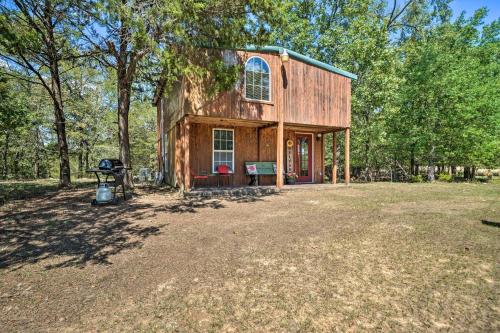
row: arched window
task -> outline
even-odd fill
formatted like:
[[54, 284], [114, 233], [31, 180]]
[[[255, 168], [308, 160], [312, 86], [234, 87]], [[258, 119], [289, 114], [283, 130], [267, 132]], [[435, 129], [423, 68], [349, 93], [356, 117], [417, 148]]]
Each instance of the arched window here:
[[245, 63], [245, 97], [248, 99], [264, 101], [270, 101], [270, 69], [268, 64], [262, 58], [258, 57], [252, 57]]

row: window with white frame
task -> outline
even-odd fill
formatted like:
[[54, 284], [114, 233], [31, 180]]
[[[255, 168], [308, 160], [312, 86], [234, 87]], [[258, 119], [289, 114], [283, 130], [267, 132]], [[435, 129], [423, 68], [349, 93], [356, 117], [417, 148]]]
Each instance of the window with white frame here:
[[270, 69], [268, 65], [265, 60], [259, 57], [252, 57], [246, 62], [245, 69], [245, 97], [248, 99], [264, 101], [270, 101]]
[[233, 173], [234, 169], [234, 129], [213, 129], [213, 137], [212, 135], [213, 147], [212, 172], [215, 173], [217, 172], [217, 166], [222, 165], [227, 165]]

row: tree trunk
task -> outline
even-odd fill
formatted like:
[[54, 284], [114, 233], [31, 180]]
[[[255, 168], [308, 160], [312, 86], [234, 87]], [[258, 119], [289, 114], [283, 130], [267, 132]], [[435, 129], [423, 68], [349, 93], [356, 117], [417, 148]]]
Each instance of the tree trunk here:
[[412, 148], [410, 159], [410, 175], [416, 176], [415, 171], [415, 161], [413, 149]]
[[7, 178], [8, 174], [8, 155], [9, 143], [10, 135], [9, 131], [6, 131], [5, 134], [5, 140], [2, 153], [3, 168], [2, 173], [2, 178], [5, 179]]
[[476, 167], [474, 166], [472, 166], [471, 169], [470, 180], [474, 180], [475, 178]]
[[51, 96], [54, 104], [55, 126], [57, 136], [59, 152], [59, 163], [60, 167], [59, 176], [59, 187], [67, 187], [71, 185], [70, 169], [70, 165], [67, 140], [66, 135], [64, 110], [63, 103], [59, 70], [59, 58], [58, 51], [55, 44], [53, 20], [53, 8], [50, 1], [46, 1], [45, 4], [44, 14], [47, 28], [47, 36], [45, 40], [48, 52], [47, 56], [50, 64], [51, 84]]
[[38, 158], [35, 158], [34, 165], [34, 171], [35, 179], [41, 178], [40, 177], [40, 164]]
[[35, 128], [35, 137], [36, 141], [35, 148], [35, 153], [34, 170], [35, 178], [38, 179], [40, 178], [40, 138], [39, 129], [37, 125]]
[[84, 157], [85, 163], [85, 168], [86, 170], [90, 169], [89, 158], [90, 150], [88, 146], [88, 144], [85, 151], [85, 159]]
[[[365, 175], [364, 177], [367, 182], [369, 177], [371, 182], [372, 181], [371, 170], [369, 164], [369, 158], [370, 144], [370, 140], [367, 138], [365, 141]], [[367, 123], [369, 120], [368, 116], [365, 116]]]
[[13, 166], [13, 171], [14, 179], [18, 180], [19, 164], [20, 154], [18, 150], [14, 155]]
[[52, 75], [52, 81], [54, 92], [56, 96], [54, 106], [54, 110], [56, 122], [56, 128], [59, 152], [59, 163], [60, 167], [59, 178], [59, 187], [67, 187], [71, 185], [70, 169], [70, 165], [67, 142], [65, 126], [65, 120], [61, 95], [60, 87], [60, 83], [57, 63], [54, 67], [55, 71]]
[[84, 170], [83, 162], [84, 164], [83, 157], [83, 147], [81, 144], [78, 151], [78, 163], [77, 178], [79, 178], [79, 179], [83, 177], [83, 168]]
[[429, 156], [428, 167], [427, 174], [427, 178], [429, 182], [433, 182], [435, 179], [435, 172], [434, 157], [435, 147], [433, 146], [432, 145], [431, 150]]
[[450, 167], [451, 171], [451, 173], [454, 177], [456, 174], [456, 167], [455, 165], [451, 165]]
[[118, 85], [118, 125], [119, 129], [118, 133], [119, 147], [119, 158], [123, 163], [126, 168], [128, 168], [124, 181], [126, 187], [131, 187], [132, 184], [130, 174], [131, 163], [128, 120], [130, 105], [130, 101], [131, 87], [126, 78], [119, 75], [118, 80], [119, 80]]
[[38, 179], [40, 178], [40, 164], [38, 160], [36, 161], [35, 162], [35, 167], [34, 165], [35, 171], [35, 178]]
[[470, 168], [469, 166], [465, 166], [464, 169], [464, 180], [469, 180], [470, 178]]
[[[118, 103], [118, 122], [119, 158], [128, 169], [125, 174], [124, 182], [126, 187], [132, 187], [131, 168], [132, 168], [131, 161], [128, 120], [130, 105], [132, 84], [136, 73], [137, 64], [148, 51], [147, 47], [136, 51], [132, 45], [132, 51], [129, 50], [131, 41], [130, 39], [132, 34], [130, 30], [129, 21], [125, 16], [120, 16], [119, 40], [116, 45], [111, 41], [107, 42], [108, 48], [108, 52], [116, 58], [117, 75]], [[124, 5], [128, 2], [121, 0]]]
[[90, 149], [87, 140], [85, 140], [83, 141], [84, 157], [84, 166], [85, 170], [86, 170], [90, 169], [89, 160]]

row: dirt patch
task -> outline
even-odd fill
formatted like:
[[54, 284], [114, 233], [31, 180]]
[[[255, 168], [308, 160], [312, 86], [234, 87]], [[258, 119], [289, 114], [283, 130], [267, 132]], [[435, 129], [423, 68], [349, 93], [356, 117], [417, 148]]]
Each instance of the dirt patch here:
[[427, 186], [400, 184], [355, 184], [348, 188], [290, 191], [278, 195], [250, 198], [187, 200], [169, 192], [144, 191], [119, 206], [92, 207], [88, 204], [93, 191], [76, 190], [10, 204], [0, 210], [0, 325], [8, 331], [167, 331], [196, 332], [287, 331], [498, 331], [500, 316], [498, 302], [498, 252], [500, 248], [500, 228], [482, 221], [500, 222], [499, 185], [470, 186], [462, 184]]

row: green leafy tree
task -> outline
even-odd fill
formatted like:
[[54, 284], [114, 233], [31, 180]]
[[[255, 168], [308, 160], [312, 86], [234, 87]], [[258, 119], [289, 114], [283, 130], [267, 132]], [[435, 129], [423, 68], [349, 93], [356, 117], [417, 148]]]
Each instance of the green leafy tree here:
[[486, 13], [483, 9], [478, 11], [468, 20], [462, 15], [455, 22], [451, 22], [449, 13], [442, 5], [435, 10], [437, 23], [420, 32], [417, 38], [409, 38], [403, 46], [404, 52], [404, 67], [401, 74], [406, 79], [400, 90], [401, 111], [392, 119], [395, 144], [410, 152], [412, 161], [417, 155], [428, 167], [428, 181], [434, 180], [435, 165], [465, 165], [466, 167], [491, 164], [495, 158], [495, 133], [498, 133], [498, 98], [495, 93], [498, 89], [498, 62], [495, 58], [498, 54], [493, 41], [498, 38], [498, 31], [493, 33], [493, 28], [486, 28], [491, 32], [485, 41], [481, 41], [479, 28]]
[[64, 61], [73, 61], [79, 56], [75, 54], [71, 44], [72, 38], [72, 31], [68, 29], [65, 18], [72, 15], [73, 9], [72, 1], [49, 0], [41, 1], [27, 1], [15, 0], [10, 3], [0, 5], [0, 57], [8, 64], [10, 69], [8, 73], [22, 80], [43, 86], [52, 101], [54, 112], [54, 126], [57, 136], [60, 166], [59, 177], [60, 186], [65, 187], [71, 185], [70, 172], [70, 166], [66, 133], [66, 128], [60, 66]]
[[77, 177], [81, 178], [85, 176], [85, 171], [91, 167], [92, 151], [96, 143], [100, 140], [111, 142], [117, 142], [103, 136], [109, 126], [113, 123], [107, 114], [113, 111], [103, 101], [110, 95], [105, 92], [105, 82], [107, 79], [91, 61], [86, 66], [77, 68], [69, 72], [65, 76], [64, 85], [66, 93], [64, 97], [67, 101], [67, 116], [69, 139], [70, 150], [76, 154], [77, 159], [76, 163]]
[[[161, 80], [165, 82], [171, 82], [180, 75], [191, 70], [188, 59], [195, 58], [200, 47], [234, 47], [255, 40], [260, 31], [255, 27], [262, 27], [266, 23], [262, 20], [275, 3], [271, 1], [233, 1], [229, 2], [220, 0], [200, 1], [152, 1], [115, 0], [111, 1], [85, 2], [81, 7], [86, 15], [81, 15], [86, 22], [76, 22], [75, 26], [87, 26], [81, 32], [89, 47], [100, 52], [99, 60], [106, 66], [113, 69], [116, 75], [119, 152], [119, 157], [127, 167], [131, 167], [129, 128], [129, 115], [133, 86], [137, 79], [142, 62], [155, 65], [156, 72], [149, 81]], [[131, 184], [128, 176], [125, 183]]]
[[[385, 119], [397, 107], [396, 103], [399, 81], [397, 70], [400, 65], [398, 50], [391, 40], [391, 35], [395, 32], [401, 17], [412, 1], [409, 1], [402, 6], [388, 7], [386, 1], [372, 0], [350, 1], [324, 1], [319, 3], [305, 0], [288, 0], [286, 6], [287, 10], [283, 14], [285, 23], [274, 30], [271, 42], [302, 52], [325, 62], [333, 64], [357, 74], [359, 79], [352, 82], [352, 151], [351, 156], [354, 170], [363, 170], [365, 179], [371, 179], [372, 173], [388, 163], [391, 155], [387, 150]], [[327, 163], [331, 162], [331, 150], [327, 150]], [[331, 144], [331, 137], [327, 135], [327, 146]]]
[[48, 165], [45, 156], [44, 142], [46, 133], [50, 133], [50, 122], [44, 120], [44, 115], [53, 111], [47, 108], [50, 104], [45, 93], [39, 85], [34, 85], [24, 81], [15, 80], [10, 76], [0, 75], [0, 101], [1, 106], [0, 117], [0, 139], [2, 150], [2, 178], [39, 178], [47, 169]]
[[9, 144], [14, 134], [28, 119], [26, 110], [20, 100], [14, 94], [15, 90], [16, 90], [11, 79], [10, 82], [4, 73], [0, 72], [0, 131], [3, 135], [2, 150], [2, 170], [1, 174], [4, 179], [8, 177], [8, 162]]

